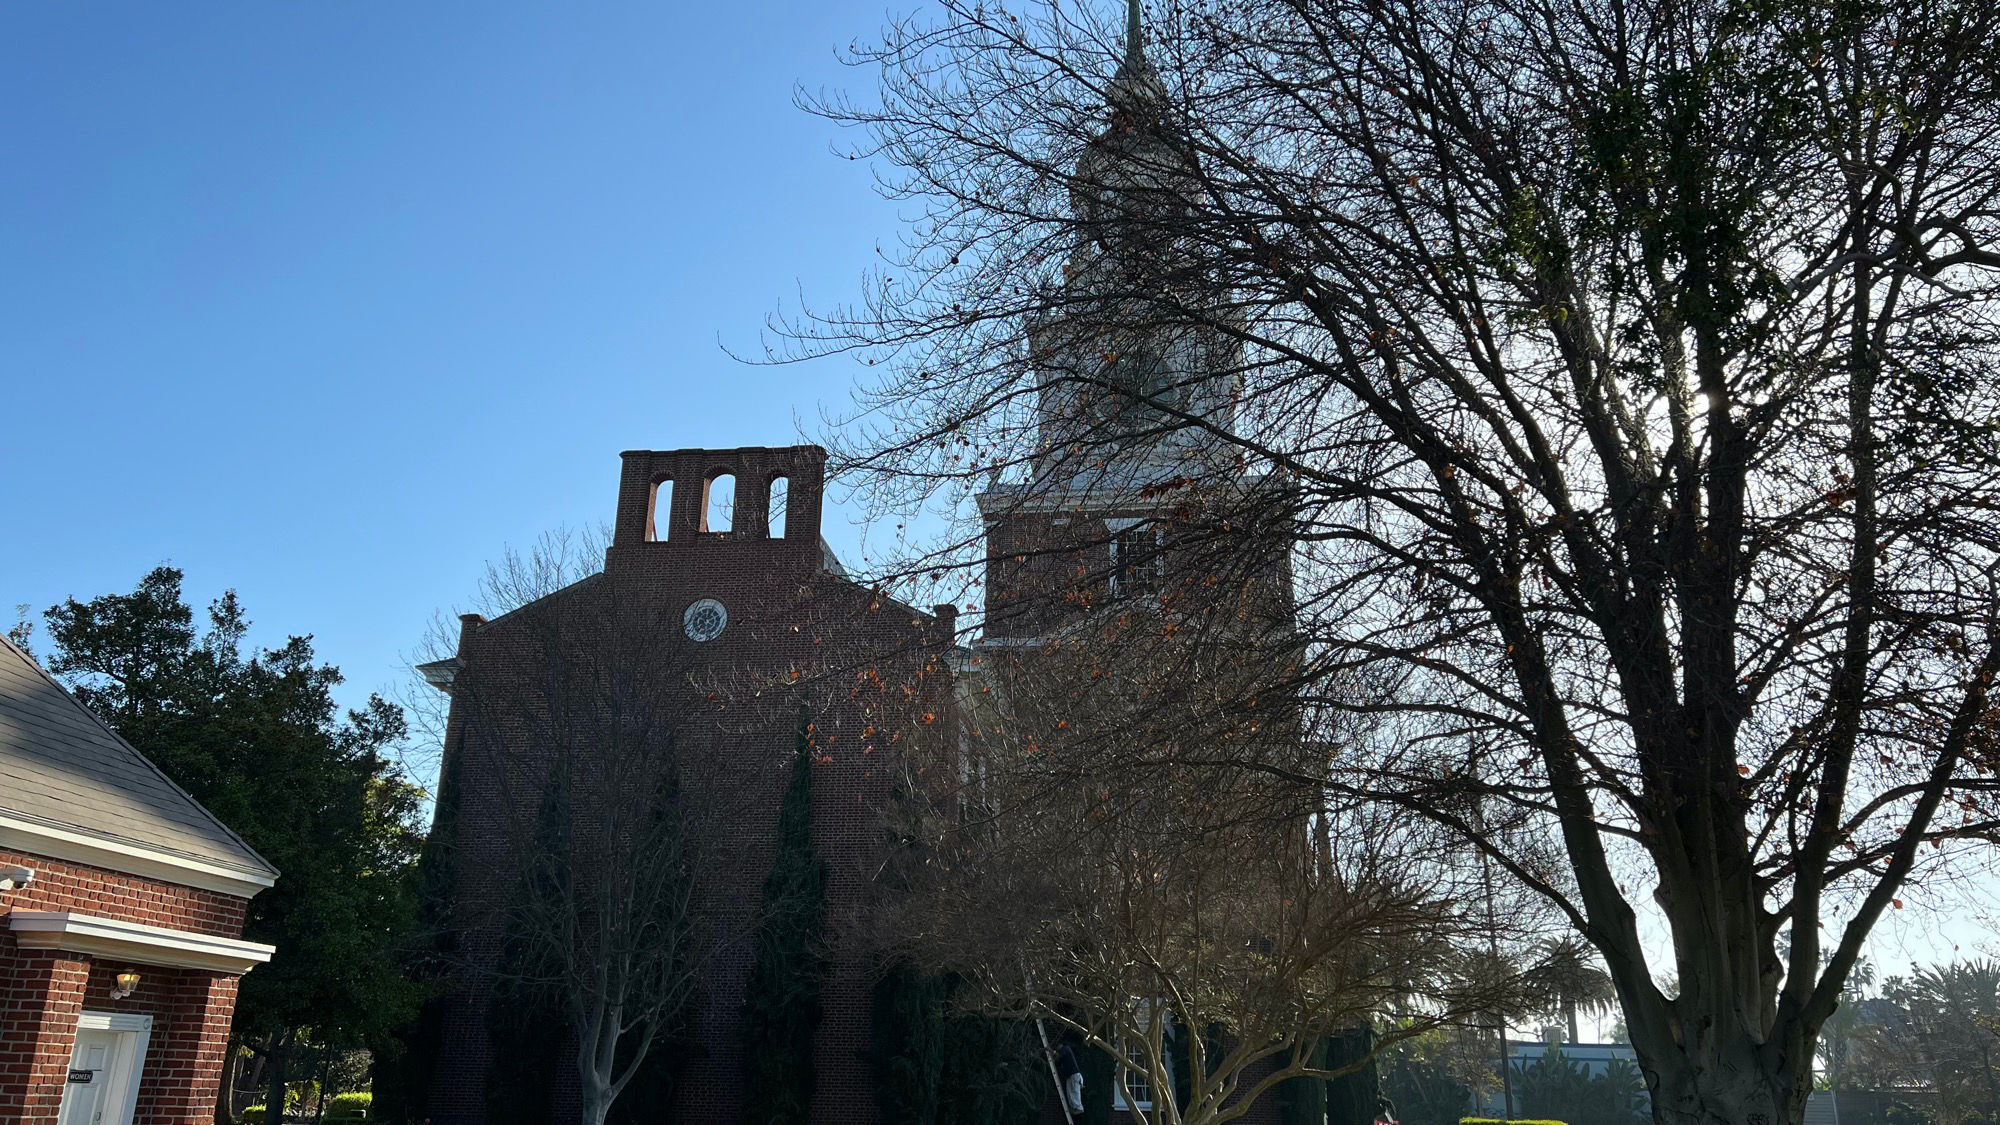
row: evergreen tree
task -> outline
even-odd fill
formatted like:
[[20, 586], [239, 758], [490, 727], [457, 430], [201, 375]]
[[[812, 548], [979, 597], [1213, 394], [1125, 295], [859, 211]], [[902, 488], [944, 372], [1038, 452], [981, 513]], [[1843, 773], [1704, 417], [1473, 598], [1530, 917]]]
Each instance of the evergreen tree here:
[[1033, 1025], [1026, 1021], [1000, 1018], [976, 1012], [958, 1012], [944, 1018], [937, 1121], [941, 1125], [1031, 1125], [1040, 1120], [1039, 1108], [1049, 1092], [1047, 1067]]
[[790, 1125], [810, 1120], [814, 1078], [811, 1050], [821, 1014], [820, 997], [829, 966], [825, 948], [826, 868], [812, 844], [812, 725], [802, 717], [790, 778], [779, 812], [777, 854], [764, 886], [761, 921], [756, 934], [742, 1021], [746, 1121], [751, 1125]]
[[1084, 1078], [1084, 1110], [1077, 1120], [1083, 1125], [1111, 1125], [1113, 1110], [1113, 1085], [1116, 1080], [1115, 1062], [1107, 1051], [1099, 1050], [1083, 1050], [1078, 1053], [1079, 1068]]
[[944, 980], [924, 973], [909, 962], [899, 960], [890, 966], [873, 990], [871, 1031], [877, 1086], [877, 1103], [884, 1125], [933, 1125], [937, 1118], [947, 1038], [944, 1006], [949, 990]]
[[1327, 1068], [1337, 1070], [1361, 1060], [1367, 1060], [1360, 1068], [1325, 1082], [1325, 1110], [1327, 1125], [1369, 1125], [1375, 1118], [1381, 1093], [1373, 1030], [1365, 1026], [1325, 1041]]
[[336, 667], [318, 662], [310, 636], [299, 634], [267, 650], [248, 647], [249, 618], [232, 591], [210, 604], [205, 631], [182, 596], [182, 572], [165, 566], [147, 573], [133, 592], [64, 603], [46, 612], [53, 648], [46, 665], [91, 709], [281, 871], [283, 877], [249, 904], [244, 937], [276, 946], [273, 960], [242, 980], [233, 1031], [236, 1041], [266, 1053], [272, 1089], [282, 1088], [288, 1058], [305, 1050], [372, 1045], [408, 1020], [418, 995], [393, 956], [396, 943], [412, 922], [412, 865], [423, 838], [416, 824], [422, 797], [384, 754], [405, 732], [401, 709], [378, 698], [342, 717], [331, 692], [343, 680]]
[[568, 770], [560, 766], [550, 770], [532, 844], [523, 860], [521, 882], [512, 899], [487, 1011], [487, 1027], [494, 1054], [486, 1075], [488, 1119], [496, 1125], [544, 1125], [551, 1120], [558, 1063], [570, 1059], [563, 1032], [568, 1024], [557, 988], [563, 970], [543, 919], [570, 903], [573, 854], [570, 845]]
[[[1327, 1125], [1327, 1095], [1330, 1081], [1313, 1077], [1297, 1077], [1284, 1082], [1278, 1089], [1280, 1118], [1284, 1125]], [[1331, 1053], [1331, 1040], [1324, 1039], [1313, 1045], [1308, 1053], [1308, 1064], [1315, 1068], [1325, 1068]]]
[[1030, 1125], [1039, 1119], [1040, 1102], [1049, 1092], [1046, 1067], [1033, 1024], [957, 1007], [952, 1001], [964, 984], [955, 978], [930, 975], [901, 960], [886, 972], [874, 991], [872, 1027], [879, 1107], [885, 1125]]
[[428, 1104], [431, 1080], [443, 1045], [444, 1014], [448, 999], [445, 987], [460, 949], [452, 916], [452, 889], [458, 880], [455, 844], [461, 798], [460, 756], [448, 752], [441, 763], [431, 827], [415, 865], [415, 927], [401, 950], [406, 976], [424, 992], [415, 1018], [377, 1044], [371, 1069], [371, 1118], [391, 1122], [422, 1121]]

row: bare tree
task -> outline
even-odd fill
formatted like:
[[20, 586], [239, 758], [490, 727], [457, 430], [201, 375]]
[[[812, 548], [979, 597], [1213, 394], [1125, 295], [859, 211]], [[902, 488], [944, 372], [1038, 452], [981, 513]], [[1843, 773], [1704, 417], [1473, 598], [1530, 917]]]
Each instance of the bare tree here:
[[441, 758], [449, 717], [449, 697], [439, 691], [441, 671], [454, 659], [460, 634], [459, 614], [471, 612], [492, 620], [601, 571], [610, 541], [609, 527], [599, 524], [578, 528], [564, 527], [542, 533], [526, 550], [505, 546], [499, 559], [487, 561], [471, 597], [461, 606], [433, 611], [413, 649], [403, 656], [408, 675], [396, 699], [407, 717], [411, 733], [404, 750], [405, 766], [421, 776], [431, 776]]
[[[903, 831], [915, 844], [887, 917], [904, 953], [976, 984], [986, 1003], [1005, 1013], [1057, 1023], [1111, 1056], [1115, 1088], [1136, 1119], [1175, 1125], [1237, 1120], [1289, 1078], [1330, 1079], [1367, 1064], [1364, 1057], [1327, 1058], [1323, 1042], [1386, 1018], [1378, 1047], [1525, 1002], [1532, 980], [1485, 956], [1490, 921], [1477, 894], [1477, 863], [1440, 858], [1450, 844], [1435, 827], [1365, 803], [1329, 804], [1304, 761], [1337, 752], [1352, 732], [1303, 729], [1296, 711], [1275, 700], [1253, 709], [1217, 705], [1246, 686], [1238, 655], [1201, 643], [1164, 646], [1130, 642], [1155, 626], [1111, 620], [1100, 635], [1077, 630], [1028, 652], [986, 648], [962, 675], [963, 745], [956, 786], [911, 782], [933, 798]], [[1197, 747], [1217, 742], [1238, 746], [1225, 760], [1209, 760]], [[1532, 934], [1524, 922], [1511, 945], [1524, 946]], [[1173, 705], [1129, 704], [1170, 696]], [[1516, 903], [1510, 918], [1533, 918]]]
[[454, 718], [463, 728], [464, 785], [481, 789], [480, 806], [499, 811], [504, 832], [484, 840], [482, 886], [459, 896], [460, 924], [500, 935], [496, 955], [469, 968], [493, 996], [489, 1007], [516, 1027], [555, 1016], [558, 1033], [541, 1041], [549, 1048], [573, 1047], [585, 1125], [603, 1125], [631, 1083], [665, 1060], [667, 1043], [688, 1033], [708, 961], [731, 935], [714, 883], [729, 869], [720, 845], [757, 765], [710, 753], [692, 727], [703, 715], [673, 629], [619, 615], [598, 578], [531, 605], [486, 628], [501, 631], [454, 683]]
[[[1914, 880], [1930, 884], [2000, 826], [1994, 795], [2000, 379], [2000, 9], [1981, 0], [1848, 3], [1841, 0], [1261, 0], [1171, 3], [1140, 31], [1073, 7], [946, 3], [935, 22], [898, 24], [857, 62], [881, 68], [880, 99], [817, 108], [866, 132], [891, 192], [915, 211], [909, 240], [860, 308], [789, 322], [790, 354], [863, 350], [876, 365], [842, 452], [881, 506], [952, 514], [997, 484], [1055, 491], [1118, 469], [1133, 446], [1182, 449], [1178, 472], [1147, 478], [1156, 495], [1249, 470], [1284, 478], [1304, 658], [1269, 664], [1306, 702], [1372, 710], [1390, 733], [1321, 771], [1329, 794], [1377, 801], [1446, 830], [1556, 908], [1604, 960], [1662, 1122], [1800, 1121], [1818, 1037], [1871, 930]], [[979, 565], [982, 527], [964, 525], [899, 563], [910, 578]], [[1355, 676], [1381, 689], [1344, 698]]]

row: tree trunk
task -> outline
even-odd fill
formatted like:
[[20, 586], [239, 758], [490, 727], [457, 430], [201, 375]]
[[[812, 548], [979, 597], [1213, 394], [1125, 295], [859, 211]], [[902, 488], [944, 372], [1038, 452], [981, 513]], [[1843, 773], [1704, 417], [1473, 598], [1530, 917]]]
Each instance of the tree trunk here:
[[324, 1055], [318, 1088], [313, 1120], [317, 1125], [324, 1120], [327, 1102], [331, 1094], [330, 1083], [333, 1066], [333, 1051], [328, 1047]]
[[214, 1114], [217, 1125], [234, 1125], [235, 1118], [233, 1093], [240, 1062], [238, 1045], [233, 1037], [226, 1044], [224, 1057], [217, 1092]]
[[580, 1125], [604, 1125], [611, 1107], [611, 1101], [608, 1090], [602, 1082], [593, 1080], [591, 1076], [585, 1075], [582, 1085]]
[[1759, 1049], [1746, 1042], [1739, 1045], [1711, 1044], [1713, 1058], [1704, 1066], [1677, 1049], [1671, 1052], [1674, 1057], [1663, 1063], [1637, 1047], [1641, 1067], [1652, 1087], [1653, 1117], [1657, 1125], [1802, 1125], [1809, 1085], [1787, 1090], [1788, 1081], [1758, 1060]]
[[287, 1061], [286, 1050], [282, 1044], [282, 1037], [274, 1037], [269, 1048], [266, 1075], [268, 1080], [265, 1119], [266, 1125], [282, 1125], [284, 1118]]

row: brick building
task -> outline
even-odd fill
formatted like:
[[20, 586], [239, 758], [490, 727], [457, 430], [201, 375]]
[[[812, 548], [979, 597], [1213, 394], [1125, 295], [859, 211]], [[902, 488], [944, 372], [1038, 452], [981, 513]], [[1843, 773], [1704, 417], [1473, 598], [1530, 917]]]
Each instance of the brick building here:
[[[1277, 483], [1243, 470], [1230, 443], [1244, 360], [1200, 266], [1154, 237], [1189, 157], [1162, 124], [1163, 86], [1143, 54], [1135, 4], [1127, 58], [1112, 83], [1108, 122], [1083, 154], [1074, 180], [1080, 235], [1049, 313], [1027, 327], [1038, 373], [1036, 454], [977, 498], [986, 533], [985, 610], [977, 638], [960, 643], [953, 606], [922, 612], [847, 579], [819, 536], [825, 453], [814, 447], [626, 452], [604, 571], [495, 621], [466, 618], [457, 655], [423, 670], [453, 697], [441, 804], [456, 808], [449, 831], [468, 985], [450, 1001], [428, 1107], [434, 1125], [484, 1125], [495, 1058], [485, 989], [506, 940], [495, 904], [507, 901], [534, 786], [500, 782], [521, 772], [528, 735], [518, 724], [480, 724], [475, 695], [520, 697], [550, 648], [533, 637], [554, 619], [610, 620], [619, 648], [642, 649], [634, 634], [670, 639], [686, 740], [712, 761], [777, 762], [789, 717], [805, 706], [820, 740], [814, 784], [814, 843], [829, 863], [834, 966], [814, 1047], [813, 1121], [865, 1124], [878, 1120], [870, 1045], [870, 967], [855, 922], [864, 925], [887, 840], [879, 817], [913, 748], [956, 773], [969, 702], [1006, 669], [1028, 669], [1047, 640], [1111, 615], [1157, 612], [1169, 590], [1196, 591], [1173, 612], [1225, 624], [1238, 651], [1287, 643], [1292, 634], [1288, 541], [1261, 518], [1284, 509]], [[738, 1018], [750, 953], [737, 948], [709, 966], [695, 1043], [663, 1120], [734, 1123], [742, 1111]], [[724, 913], [752, 911], [773, 854], [781, 772], [770, 768], [736, 793], [753, 801], [730, 818]], [[1132, 1109], [1099, 1084], [1094, 1112], [1128, 1120]], [[576, 1120], [573, 1078], [550, 1110], [553, 1120]], [[1274, 1096], [1243, 1118], [1254, 1125], [1279, 1120]], [[1063, 1122], [1051, 1082], [1042, 1120]]]
[[[547, 670], [550, 631], [572, 635], [593, 630], [636, 660], [664, 662], [675, 685], [676, 739], [696, 761], [682, 777], [695, 800], [728, 805], [709, 883], [724, 930], [753, 913], [774, 854], [778, 809], [802, 709], [809, 714], [815, 740], [813, 843], [827, 864], [832, 963], [814, 1048], [816, 1121], [872, 1121], [873, 1076], [867, 1056], [871, 966], [842, 928], [864, 913], [868, 881], [885, 842], [876, 816], [891, 794], [894, 756], [934, 728], [951, 701], [946, 652], [955, 626], [951, 612], [922, 613], [847, 579], [819, 535], [824, 452], [814, 447], [626, 452], [604, 571], [493, 621], [466, 618], [456, 658], [425, 669], [453, 697], [441, 804], [452, 803], [455, 897], [469, 987], [449, 1002], [428, 1108], [436, 1125], [485, 1121], [494, 1053], [483, 986], [501, 958], [506, 922], [497, 907], [514, 892], [525, 809], [537, 798], [533, 780], [513, 789], [506, 780], [542, 769], [535, 734], [494, 701], [523, 699]], [[741, 1115], [741, 1049], [736, 1023], [751, 954], [741, 931], [706, 967], [695, 1036], [676, 1082], [669, 1120], [726, 1122]], [[563, 1077], [554, 1100], [557, 1120], [574, 1120], [578, 1094], [574, 1077]]]
[[247, 902], [278, 877], [271, 866], [62, 688], [25, 654], [0, 637], [0, 1121], [98, 1125], [206, 1125], [213, 1119], [239, 976], [270, 957], [273, 947], [241, 940]]

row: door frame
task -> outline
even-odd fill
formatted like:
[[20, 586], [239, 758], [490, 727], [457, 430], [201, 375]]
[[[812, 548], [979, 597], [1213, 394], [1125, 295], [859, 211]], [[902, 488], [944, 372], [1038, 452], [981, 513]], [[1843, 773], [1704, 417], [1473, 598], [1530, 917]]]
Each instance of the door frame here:
[[85, 1010], [78, 1015], [77, 1030], [118, 1032], [116, 1051], [107, 1068], [109, 1081], [104, 1108], [114, 1115], [108, 1119], [110, 1125], [130, 1125], [135, 1116], [136, 1104], [154, 1020], [150, 1014]]

